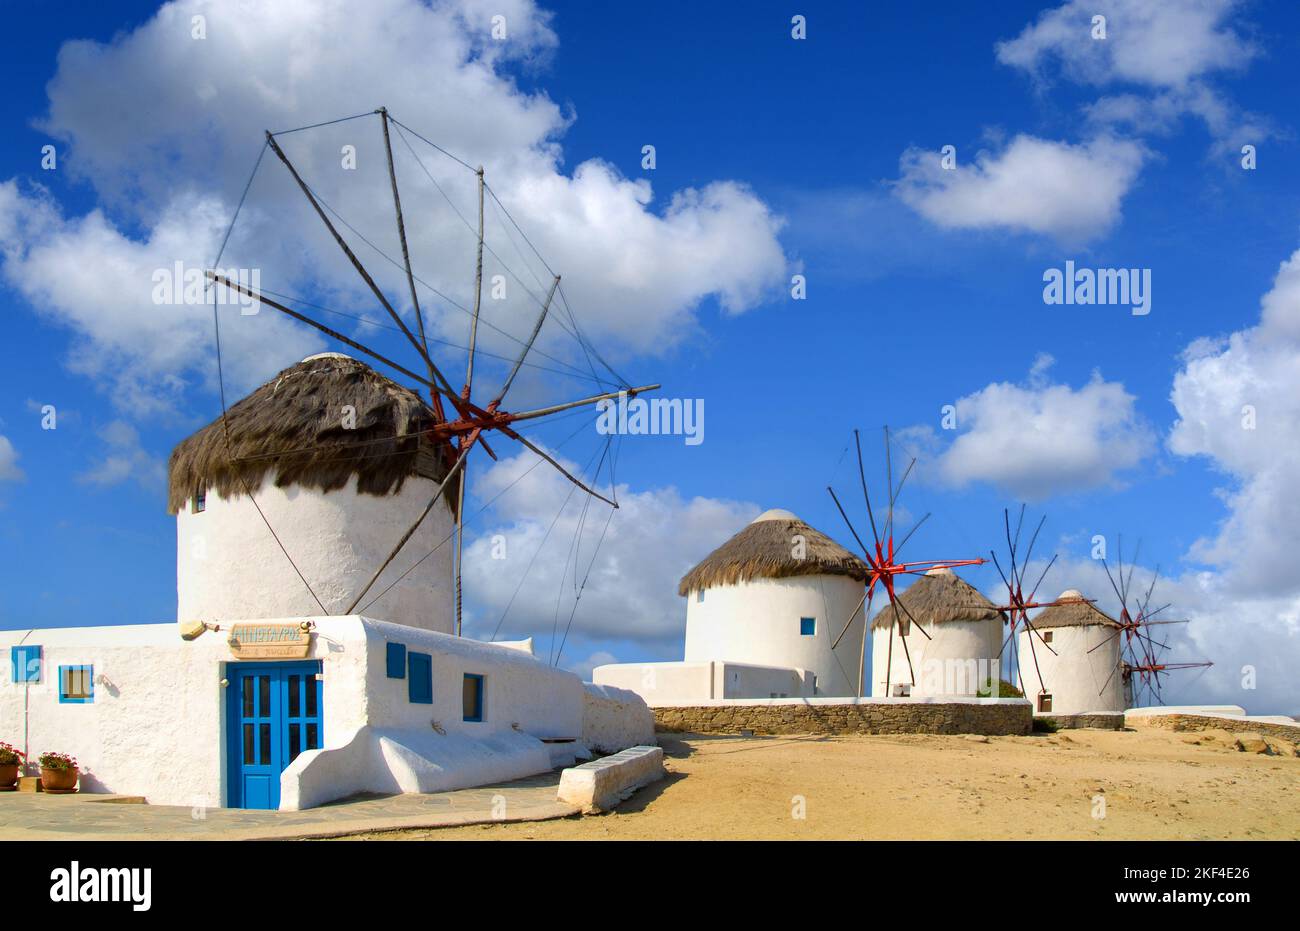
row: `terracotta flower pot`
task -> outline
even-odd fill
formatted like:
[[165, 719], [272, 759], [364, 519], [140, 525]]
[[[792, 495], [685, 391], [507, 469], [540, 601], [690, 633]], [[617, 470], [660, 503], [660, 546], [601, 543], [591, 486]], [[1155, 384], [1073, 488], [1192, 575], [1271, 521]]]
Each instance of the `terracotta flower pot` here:
[[19, 766], [16, 762], [8, 764], [0, 764], [0, 787], [10, 787], [18, 780]]
[[75, 788], [78, 780], [78, 769], [58, 770], [53, 770], [42, 767], [41, 772], [41, 786], [46, 789], [65, 790]]

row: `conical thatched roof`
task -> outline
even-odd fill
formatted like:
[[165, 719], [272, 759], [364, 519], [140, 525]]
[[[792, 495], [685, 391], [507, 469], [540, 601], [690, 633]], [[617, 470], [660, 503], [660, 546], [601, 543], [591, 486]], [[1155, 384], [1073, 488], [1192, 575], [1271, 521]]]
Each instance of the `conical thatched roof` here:
[[919, 578], [897, 597], [905, 606], [906, 612], [888, 603], [878, 612], [872, 622], [872, 629], [886, 628], [894, 622], [895, 614], [905, 621], [909, 620], [908, 613], [919, 623], [975, 622], [1000, 619], [1001, 615], [992, 602], [971, 585], [960, 578], [950, 569], [940, 568], [931, 570]]
[[1083, 595], [1077, 590], [1066, 590], [1056, 600], [1061, 603], [1045, 609], [1029, 621], [1035, 629], [1048, 629], [1077, 626], [1097, 626], [1120, 627], [1116, 621], [1085, 600]]
[[[435, 413], [419, 396], [359, 361], [337, 353], [323, 353], [293, 365], [229, 408], [225, 424], [220, 417], [177, 445], [170, 456], [168, 510], [176, 514], [192, 496], [213, 486], [223, 499], [258, 488], [269, 471], [280, 488], [295, 485], [325, 491], [343, 488], [355, 474], [359, 492], [375, 495], [396, 494], [408, 476], [417, 475], [439, 481], [447, 469], [433, 442], [421, 433], [437, 423]], [[351, 430], [343, 425], [347, 406], [355, 410], [355, 426]], [[454, 497], [448, 489], [448, 504], [454, 507]]]
[[[811, 575], [846, 575], [865, 581], [868, 569], [862, 560], [788, 511], [770, 510], [761, 515], [741, 531], [715, 550], [683, 577], [679, 585], [679, 596], [693, 591], [721, 585], [732, 585], [758, 578], [780, 578]], [[795, 557], [796, 536], [804, 539], [802, 559]]]

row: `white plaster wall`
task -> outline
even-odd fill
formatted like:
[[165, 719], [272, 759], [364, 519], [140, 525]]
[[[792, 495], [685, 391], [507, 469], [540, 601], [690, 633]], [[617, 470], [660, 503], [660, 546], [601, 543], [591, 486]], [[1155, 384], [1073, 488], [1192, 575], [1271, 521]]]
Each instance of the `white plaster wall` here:
[[[589, 696], [577, 676], [539, 661], [518, 645], [502, 646], [356, 616], [317, 618], [309, 658], [323, 661], [323, 748], [300, 755], [282, 776], [282, 808], [317, 803], [361, 791], [437, 791], [509, 779], [550, 769], [552, 756], [545, 738], [583, 740]], [[226, 804], [226, 694], [221, 683], [232, 661], [225, 630], [206, 632], [193, 641], [183, 641], [173, 623], [0, 632], [3, 678], [0, 682], [0, 737], [33, 757], [50, 749], [73, 754], [84, 766], [84, 791], [142, 795], [151, 803], [215, 807]], [[634, 694], [607, 695], [597, 727], [610, 750], [643, 742], [649, 710]], [[407, 678], [387, 678], [386, 645], [390, 640], [432, 657], [433, 704], [410, 703]], [[57, 686], [58, 665], [94, 665], [95, 701], [85, 704], [59, 704]], [[8, 646], [39, 643], [42, 653], [42, 682], [29, 685], [13, 682]], [[484, 675], [484, 721], [463, 721], [463, 674]]]
[[[193, 642], [182, 641], [173, 623], [1, 632], [0, 737], [24, 750], [33, 761], [41, 753], [51, 750], [72, 753], [83, 766], [82, 787], [84, 791], [142, 795], [150, 803], [210, 807], [225, 806], [225, 694], [221, 683], [231, 658], [225, 632], [207, 632]], [[360, 625], [355, 618], [320, 618], [310, 658], [324, 659], [324, 745], [364, 724], [366, 711]], [[94, 665], [94, 701], [84, 704], [58, 702], [58, 665]], [[9, 646], [20, 643], [42, 645], [42, 681], [38, 684], [13, 683]]]
[[[688, 663], [716, 660], [759, 666], [806, 670], [816, 675], [818, 695], [841, 696], [854, 694], [864, 625], [863, 612], [858, 609], [849, 630], [832, 653], [831, 645], [845, 625], [864, 593], [863, 583], [848, 577], [819, 575], [776, 579], [758, 579], [733, 586], [707, 588], [703, 602], [695, 591], [688, 594], [684, 660]], [[800, 617], [816, 617], [815, 636], [800, 635]]]
[[[1033, 644], [1042, 677], [1042, 684], [1053, 697], [1052, 715], [1095, 713], [1116, 713], [1125, 711], [1123, 677], [1120, 671], [1110, 674], [1120, 663], [1120, 636], [1113, 636], [1113, 629], [1099, 625], [1053, 628], [1052, 653], [1036, 638]], [[1029, 630], [1023, 630], [1018, 634], [1022, 691], [1033, 704], [1037, 715], [1037, 696], [1041, 687], [1030, 653]]]
[[678, 662], [609, 664], [593, 668], [593, 681], [598, 685], [615, 687], [636, 693], [650, 706], [689, 704], [716, 698], [768, 698], [773, 696], [808, 697], [813, 695], [812, 672], [807, 670], [751, 665], [720, 661], [703, 662]]
[[[191, 513], [189, 504], [177, 516], [177, 557], [178, 621], [226, 621], [283, 617], [311, 617], [322, 613], [267, 527], [267, 522], [328, 612], [344, 612], [431, 499], [437, 484], [425, 478], [408, 477], [399, 493], [385, 497], [356, 493], [355, 475], [345, 488], [324, 494], [297, 486], [277, 488], [269, 475], [254, 495], [266, 519], [264, 523], [251, 499], [243, 494], [224, 501], [210, 488], [203, 513]], [[453, 632], [453, 547], [446, 541], [454, 525], [446, 502], [440, 501], [359, 606], [359, 613], [429, 630]], [[429, 552], [429, 556], [372, 605], [368, 602]]]
[[591, 750], [602, 753], [614, 753], [632, 746], [655, 745], [654, 716], [644, 700], [634, 692], [611, 686], [585, 683], [582, 732], [582, 742]]
[[[871, 680], [871, 696], [890, 697], [894, 685], [915, 683], [911, 688], [911, 696], [959, 696], [974, 697], [989, 677], [998, 678], [1000, 662], [997, 658], [1003, 632], [1002, 621], [995, 619], [975, 622], [950, 622], [939, 624], [927, 621], [920, 624], [932, 639], [928, 639], [918, 630], [915, 621], [906, 640], [906, 652], [898, 628], [894, 627], [892, 655], [890, 649], [890, 627], [872, 630]], [[908, 659], [909, 653], [912, 665], [909, 672]], [[888, 680], [885, 672], [890, 666]]]

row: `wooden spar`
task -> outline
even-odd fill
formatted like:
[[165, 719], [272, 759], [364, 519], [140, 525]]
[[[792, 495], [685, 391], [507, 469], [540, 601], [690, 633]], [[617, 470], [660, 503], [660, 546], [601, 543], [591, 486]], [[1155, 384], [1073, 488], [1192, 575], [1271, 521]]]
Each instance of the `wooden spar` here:
[[[888, 643], [885, 686], [885, 697], [892, 697], [891, 693], [892, 675], [892, 654], [894, 631], [897, 618], [895, 617], [894, 622], [889, 625], [889, 639]], [[859, 682], [859, 691], [861, 694], [863, 672], [862, 674], [863, 665], [860, 665]]]
[[[870, 591], [864, 595], [864, 608], [863, 615], [864, 619], [862, 637], [860, 645], [858, 686], [858, 697], [865, 697], [864, 692], [865, 650], [868, 630], [867, 617], [869, 611]], [[847, 632], [848, 627], [844, 628]], [[851, 616], [850, 625], [852, 620]]]
[[455, 634], [458, 638], [462, 632], [463, 603], [462, 590], [463, 528], [463, 516], [466, 486], [466, 471], [462, 470], [458, 485], [455, 534], [456, 538], [455, 549], [455, 590], [454, 594], [455, 610]]
[[[417, 321], [420, 341], [428, 366], [430, 381], [437, 381], [437, 371], [431, 361], [422, 313], [415, 284], [396, 175], [390, 136], [388, 110], [384, 107], [380, 107], [380, 114], [397, 227], [409, 290]], [[430, 390], [430, 399], [434, 410], [440, 420], [446, 420], [440, 395], [436, 391]]]
[[463, 394], [467, 399], [471, 393], [476, 347], [476, 336], [481, 307], [481, 298], [484, 240], [484, 168], [480, 165], [477, 170], [478, 190], [478, 226], [474, 305], [468, 351], [467, 375]]
[[311, 326], [331, 337], [373, 358], [400, 373], [436, 391], [442, 391], [430, 381], [399, 364], [351, 339], [339, 332], [322, 324], [239, 283], [210, 271], [205, 271], [206, 277], [233, 290], [237, 291]]
[[502, 426], [498, 428], [506, 435], [516, 440], [548, 462], [571, 482], [588, 493], [617, 509], [619, 506], [617, 502], [605, 497], [588, 486], [570, 473], [553, 458], [543, 450], [515, 431], [506, 426]]
[[349, 606], [343, 613], [347, 615], [352, 614], [362, 600], [388, 566], [404, 547], [433, 508], [441, 496], [444, 488], [449, 480], [456, 476], [457, 472], [463, 469], [470, 450], [477, 438], [475, 433], [465, 443], [455, 463], [441, 482], [424, 510], [400, 539], [387, 557]]
[[658, 383], [641, 386], [584, 398], [569, 402], [524, 412], [509, 414], [509, 422], [514, 422], [534, 419], [603, 400], [616, 398], [623, 395], [631, 399], [641, 393], [656, 390], [662, 386]]
[[[838, 645], [851, 626], [853, 619], [856, 617], [858, 610], [863, 609], [868, 597], [867, 593], [864, 589], [864, 594], [851, 614], [843, 629], [835, 639], [832, 645], [832, 650], [838, 647]], [[865, 638], [865, 625], [864, 627], [864, 640]]]
[[522, 351], [516, 360], [509, 374], [495, 400], [489, 404], [488, 409], [493, 410], [504, 398], [524, 361], [527, 354], [536, 340], [545, 321], [551, 304], [561, 279], [560, 275], [556, 275], [547, 296], [536, 324]]
[[[476, 346], [477, 328], [481, 310], [482, 278], [484, 242], [484, 171], [481, 164], [477, 169], [478, 193], [478, 226], [474, 305], [468, 351], [467, 373], [462, 395], [467, 401], [471, 395]], [[463, 511], [467, 477], [467, 471], [462, 471], [459, 484], [458, 495], [455, 558], [455, 633], [460, 636], [462, 625], [462, 571], [463, 549], [463, 522], [461, 515]]]
[[286, 167], [316, 212], [346, 256], [373, 293], [419, 354], [436, 373], [437, 369], [426, 350], [411, 332], [399, 315], [391, 305], [368, 272], [326, 215], [317, 200], [278, 144], [269, 130], [266, 134], [270, 146]]
[[[205, 275], [210, 279], [284, 313], [361, 352], [392, 368], [396, 371], [437, 392], [465, 411], [464, 416], [482, 419], [481, 427], [488, 428], [494, 427], [499, 419], [508, 423], [513, 415], [504, 412], [490, 413], [462, 399], [454, 393], [437, 385], [412, 371], [331, 328], [262, 294], [224, 276], [206, 270]], [[441, 430], [435, 428], [434, 433], [469, 433], [478, 421], [463, 421], [470, 425], [457, 429], [459, 422], [439, 425]], [[485, 441], [479, 440], [486, 450]]]

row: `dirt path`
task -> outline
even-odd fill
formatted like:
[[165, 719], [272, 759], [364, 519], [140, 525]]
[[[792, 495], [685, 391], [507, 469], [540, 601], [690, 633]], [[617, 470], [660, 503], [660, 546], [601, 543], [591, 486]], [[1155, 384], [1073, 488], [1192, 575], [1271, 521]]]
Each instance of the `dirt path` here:
[[[1055, 735], [991, 738], [928, 736], [813, 738], [663, 738], [670, 776], [663, 782], [642, 791], [609, 815], [520, 824], [499, 824], [357, 836], [370, 839], [589, 839], [1014, 838], [1153, 839], [1300, 838], [1300, 760], [1288, 744], [1285, 755], [1270, 756], [1236, 751], [1234, 737], [1224, 732], [1186, 734], [1158, 731], [1115, 732], [1079, 730]], [[806, 818], [795, 817], [802, 798]], [[1104, 797], [1104, 817], [1094, 817]]]

